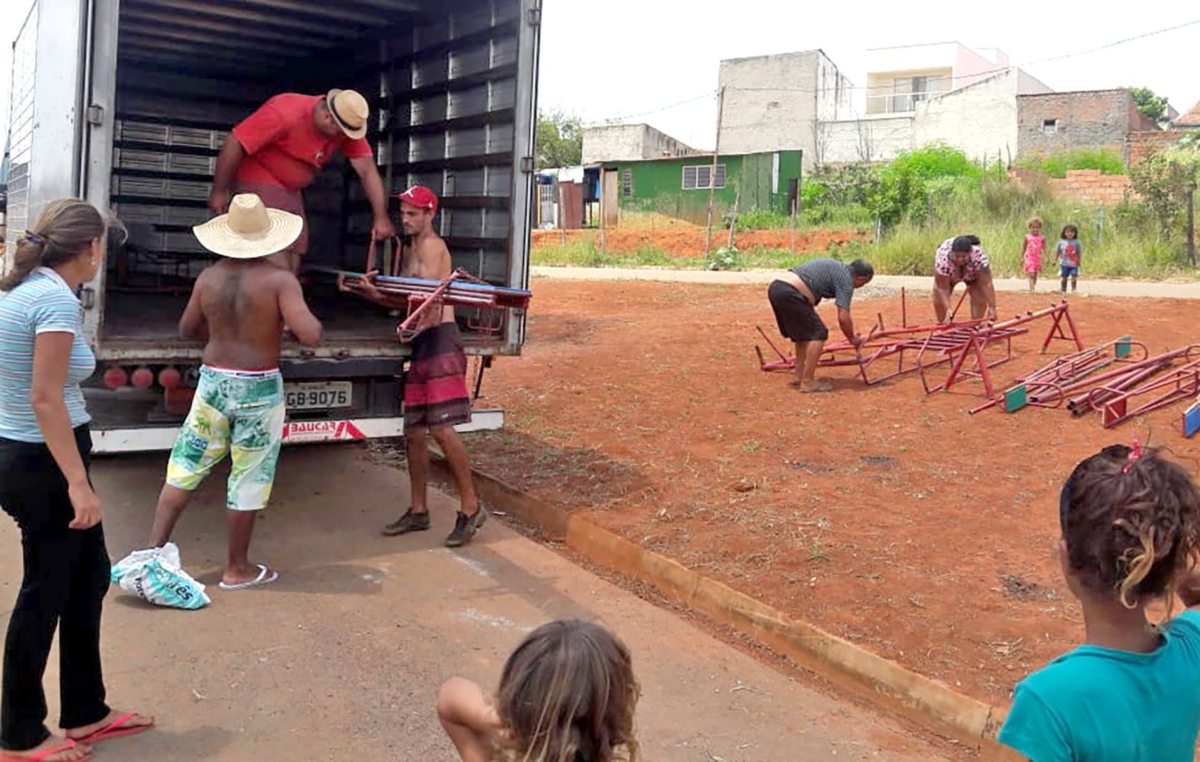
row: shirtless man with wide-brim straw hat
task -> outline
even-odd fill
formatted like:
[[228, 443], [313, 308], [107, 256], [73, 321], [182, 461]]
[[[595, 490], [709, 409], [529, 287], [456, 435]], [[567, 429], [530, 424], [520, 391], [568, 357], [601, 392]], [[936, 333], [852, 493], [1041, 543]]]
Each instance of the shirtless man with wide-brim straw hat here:
[[202, 246], [222, 258], [199, 275], [180, 323], [181, 336], [206, 339], [199, 384], [189, 413], [172, 451], [150, 538], [150, 548], [166, 544], [194, 489], [227, 454], [233, 458], [226, 499], [229, 528], [228, 561], [219, 587], [224, 590], [242, 589], [273, 582], [279, 575], [266, 565], [249, 563], [248, 552], [256, 516], [269, 502], [281, 446], [286, 410], [283, 382], [279, 367], [284, 322], [300, 344], [313, 347], [321, 342], [323, 327], [307, 307], [296, 274], [271, 256], [288, 248], [301, 233], [304, 221], [295, 214], [267, 208], [257, 195], [243, 194], [234, 197], [227, 213], [193, 229]]

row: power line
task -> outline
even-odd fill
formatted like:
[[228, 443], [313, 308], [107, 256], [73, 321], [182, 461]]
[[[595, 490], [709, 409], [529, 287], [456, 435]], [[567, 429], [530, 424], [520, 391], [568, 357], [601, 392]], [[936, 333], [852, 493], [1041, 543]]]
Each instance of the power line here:
[[[703, 94], [653, 110], [611, 118], [603, 121], [611, 122], [615, 122], [647, 116], [659, 113], [698, 101], [703, 99], [716, 97], [715, 92], [710, 91]], [[597, 122], [598, 125], [604, 122]]]
[[1200, 24], [1200, 19], [1198, 19], [1152, 32], [1146, 33], [1107, 44], [1081, 52], [1038, 60], [1024, 65], [1031, 66], [1051, 62], [1093, 53], [1128, 43], [1195, 25]]
[[[958, 79], [979, 79], [1006, 72], [1018, 68], [1065, 60], [1091, 54], [1148, 38], [1157, 36], [1200, 24], [1200, 18], [1153, 31], [1122, 39], [1089, 49], [1019, 64], [1014, 64], [963, 76]], [[708, 98], [715, 99], [716, 95], [714, 90], [652, 110], [615, 117], [595, 122], [594, 124], [614, 123], [661, 113]], [[742, 92], [777, 92], [811, 94], [827, 93], [831, 88], [748, 87], [740, 87], [730, 84], [726, 89]], [[939, 75], [925, 78], [927, 82], [937, 82], [956, 79], [952, 76]], [[841, 89], [850, 91], [871, 90], [868, 85], [847, 85]]]
[[[962, 76], [957, 79], [978, 79], [1009, 71], [1015, 68], [1027, 67], [1074, 58], [1098, 52], [1132, 42], [1164, 34], [1200, 24], [1200, 18], [1199, 19], [1127, 38], [1089, 49], [1038, 60], [1006, 66]], [[731, 84], [728, 89], [744, 92], [791, 92], [809, 94], [828, 92], [830, 88], [750, 87], [740, 87]], [[937, 82], [956, 79], [952, 76], [940, 75], [926, 77], [926, 82]], [[873, 89], [867, 85], [848, 85], [841, 89], [855, 91]]]

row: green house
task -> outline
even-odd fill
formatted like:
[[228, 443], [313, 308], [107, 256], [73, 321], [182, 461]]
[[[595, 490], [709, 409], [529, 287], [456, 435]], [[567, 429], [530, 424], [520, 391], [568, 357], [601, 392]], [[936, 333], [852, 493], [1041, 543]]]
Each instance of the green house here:
[[714, 171], [712, 155], [604, 162], [602, 166], [601, 206], [606, 226], [613, 227], [634, 222], [641, 216], [659, 215], [701, 224], [706, 223], [710, 191], [714, 183], [714, 216], [718, 219], [732, 211], [736, 202], [739, 213], [754, 208], [786, 214], [790, 209], [789, 200], [795, 198], [801, 176], [801, 150], [719, 156]]

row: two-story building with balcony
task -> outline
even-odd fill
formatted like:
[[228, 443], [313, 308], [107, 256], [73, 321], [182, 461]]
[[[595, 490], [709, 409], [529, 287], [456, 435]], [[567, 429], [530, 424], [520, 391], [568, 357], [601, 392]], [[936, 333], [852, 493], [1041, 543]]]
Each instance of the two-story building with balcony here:
[[865, 112], [867, 116], [914, 114], [919, 103], [949, 92], [963, 88], [1005, 71], [1010, 67], [1009, 56], [999, 49], [972, 50], [958, 41], [867, 49], [866, 105]]
[[1012, 67], [1008, 55], [998, 49], [972, 49], [958, 42], [949, 42], [868, 49], [866, 83], [855, 119], [826, 123], [821, 128], [826, 143], [824, 157], [829, 163], [890, 160], [899, 152], [934, 143], [946, 143], [979, 160], [1010, 160], [1018, 152], [1018, 96], [1051, 92], [1050, 88], [1020, 69]]

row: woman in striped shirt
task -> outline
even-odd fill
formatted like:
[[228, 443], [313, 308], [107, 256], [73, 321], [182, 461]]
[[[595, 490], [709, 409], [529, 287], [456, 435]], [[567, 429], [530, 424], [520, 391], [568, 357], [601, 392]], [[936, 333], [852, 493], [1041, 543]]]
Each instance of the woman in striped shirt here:
[[[20, 240], [7, 275], [0, 282], [0, 461], [0, 505], [20, 528], [24, 557], [24, 577], [8, 626], [0, 701], [0, 762], [29, 759], [50, 762], [78, 762], [89, 759], [94, 742], [149, 729], [151, 718], [115, 711], [106, 706], [99, 645], [102, 602], [109, 585], [110, 566], [101, 523], [101, 504], [89, 481], [90, 422], [80, 385], [95, 371], [95, 359], [82, 333], [82, 307], [75, 295], [80, 286], [94, 278], [102, 266], [107, 225], [101, 214], [85, 201], [69, 199], [49, 203], [31, 230]], [[52, 735], [46, 726], [47, 708], [42, 682], [56, 628], [59, 632], [62, 737]]]

